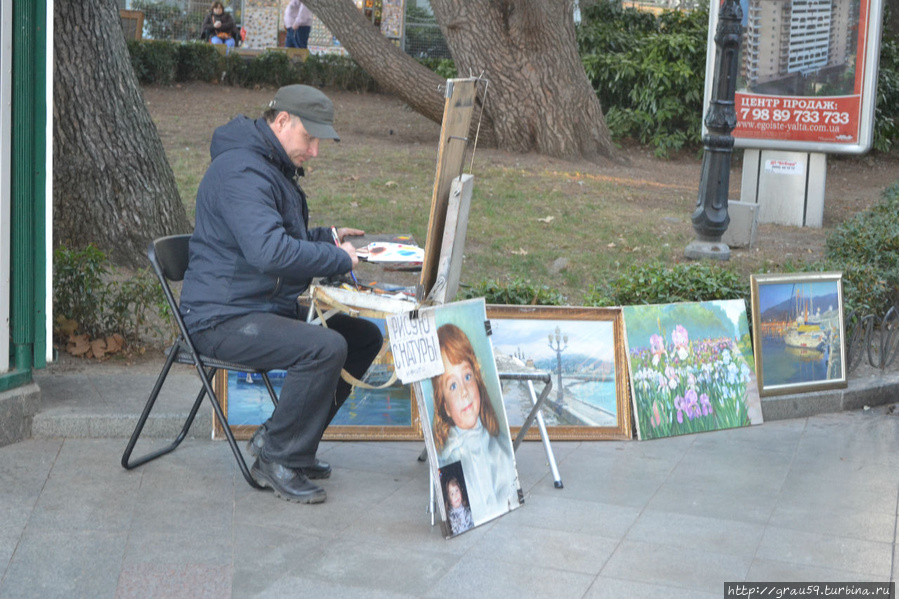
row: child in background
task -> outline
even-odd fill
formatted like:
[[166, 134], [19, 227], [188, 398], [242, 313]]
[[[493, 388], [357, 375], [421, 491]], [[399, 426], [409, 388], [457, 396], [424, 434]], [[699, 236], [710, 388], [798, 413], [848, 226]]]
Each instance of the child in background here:
[[503, 513], [518, 503], [518, 484], [510, 443], [503, 444], [498, 419], [484, 383], [478, 360], [469, 339], [460, 328], [452, 324], [446, 324], [438, 328], [438, 336], [445, 373], [432, 378], [434, 397], [434, 420], [433, 429], [440, 467], [459, 460], [465, 476], [472, 515], [476, 525]]

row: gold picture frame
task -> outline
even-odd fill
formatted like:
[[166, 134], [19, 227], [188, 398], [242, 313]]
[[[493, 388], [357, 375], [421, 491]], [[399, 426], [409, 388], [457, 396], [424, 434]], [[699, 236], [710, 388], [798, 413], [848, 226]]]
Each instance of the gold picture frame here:
[[[550, 440], [627, 440], [632, 438], [631, 411], [627, 373], [627, 358], [623, 334], [623, 317], [620, 308], [487, 305], [487, 315], [491, 325], [491, 338], [499, 372], [548, 372], [552, 375], [553, 387], [542, 411]], [[532, 404], [525, 382], [505, 381], [503, 395], [513, 435], [517, 435], [522, 421]], [[524, 439], [539, 440], [537, 427], [531, 427]]]
[[[423, 439], [417, 402], [411, 385], [402, 385], [398, 380], [386, 389], [363, 389], [356, 387], [323, 435], [323, 441], [417, 441]], [[237, 379], [247, 377], [221, 369], [214, 378], [213, 386], [233, 435], [240, 440], [249, 439], [255, 431], [270, 415], [274, 407], [261, 379], [256, 376], [251, 384]], [[389, 349], [375, 361], [368, 374], [376, 373], [376, 381], [369, 376], [369, 382], [375, 383], [386, 380], [393, 371], [391, 355]], [[225, 439], [223, 427], [213, 414], [213, 439]], [[280, 381], [285, 371], [271, 371], [269, 375], [277, 393], [280, 389]]]
[[753, 344], [759, 392], [760, 397], [848, 387], [847, 373], [842, 275], [841, 271], [817, 273], [802, 273], [751, 275], [751, 297]]

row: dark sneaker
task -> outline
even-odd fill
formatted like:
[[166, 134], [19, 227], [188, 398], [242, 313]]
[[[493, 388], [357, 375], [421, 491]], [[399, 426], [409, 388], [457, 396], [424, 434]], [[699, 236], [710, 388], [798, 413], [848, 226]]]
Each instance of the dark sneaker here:
[[[331, 468], [328, 463], [317, 459], [315, 465], [296, 469], [310, 479], [325, 479], [330, 477], [331, 473]], [[261, 425], [254, 433], [251, 439], [247, 442], [246, 449], [253, 457], [259, 457], [265, 444], [265, 437], [266, 433], [265, 426]]]
[[271, 488], [278, 497], [291, 502], [311, 504], [324, 502], [326, 498], [326, 493], [324, 489], [313, 483], [304, 475], [295, 469], [289, 468], [274, 462], [269, 462], [257, 457], [251, 469], [251, 474], [255, 481], [263, 487]]

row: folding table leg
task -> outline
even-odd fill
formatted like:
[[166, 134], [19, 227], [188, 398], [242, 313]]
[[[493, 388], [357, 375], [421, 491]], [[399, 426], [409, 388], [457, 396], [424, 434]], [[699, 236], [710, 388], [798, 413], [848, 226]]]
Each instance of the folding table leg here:
[[[563, 488], [563, 484], [561, 480], [559, 472], [552, 448], [551, 447], [542, 412], [539, 409], [536, 414], [536, 419], [541, 438], [553, 476], [555, 488]], [[539, 405], [532, 380], [527, 382], [532, 400], [536, 406]], [[548, 393], [548, 389], [545, 389], [544, 394]]]
[[[541, 411], [542, 406], [552, 387], [551, 378], [545, 375], [537, 376], [531, 376], [515, 373], [517, 374], [501, 374], [500, 377], [509, 380], [526, 380], [533, 406], [520, 429], [513, 443], [513, 447], [516, 451], [532, 424], [536, 420], [541, 438], [553, 476], [555, 488], [563, 488], [563, 486], [551, 446], [543, 417]], [[533, 384], [533, 380], [543, 380], [544, 386], [538, 399]]]

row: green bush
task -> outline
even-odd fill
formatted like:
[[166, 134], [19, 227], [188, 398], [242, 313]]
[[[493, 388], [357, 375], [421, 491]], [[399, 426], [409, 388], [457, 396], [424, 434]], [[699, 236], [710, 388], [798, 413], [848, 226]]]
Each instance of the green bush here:
[[844, 271], [844, 302], [847, 312], [858, 310], [866, 314], [884, 315], [891, 306], [899, 304], [899, 183], [884, 191], [882, 200], [878, 204], [842, 223], [826, 239], [826, 261], [819, 266], [823, 269]]
[[165, 41], [155, 41], [131, 40], [127, 42], [133, 68], [139, 82], [148, 84], [171, 85], [175, 79], [177, 68], [178, 44]]
[[[578, 45], [583, 64], [605, 112], [606, 119], [614, 140], [631, 139], [654, 148], [657, 155], [663, 156], [681, 148], [700, 148], [702, 120], [706, 110], [703, 101], [709, 13], [705, 5], [691, 12], [665, 11], [659, 16], [629, 8], [625, 9], [617, 2], [598, 2], [582, 11], [582, 21], [578, 29]], [[888, 153], [899, 136], [899, 38], [886, 36], [881, 42], [873, 148]]]
[[217, 79], [222, 73], [222, 57], [212, 45], [204, 42], [189, 42], [182, 44], [177, 44], [176, 55], [176, 80], [181, 82], [198, 80], [203, 81], [211, 81]]
[[54, 314], [73, 320], [78, 324], [79, 330], [93, 336], [102, 330], [102, 320], [98, 312], [98, 307], [104, 304], [106, 297], [106, 286], [103, 278], [109, 274], [105, 254], [92, 244], [81, 250], [71, 250], [62, 246], [54, 251], [53, 268]]
[[279, 87], [300, 82], [298, 70], [286, 53], [277, 51], [266, 51], [248, 62], [245, 85], [250, 86], [268, 84]]
[[132, 277], [123, 281], [111, 280], [111, 268], [107, 256], [100, 250], [91, 244], [79, 251], [60, 246], [54, 252], [53, 267], [54, 311], [58, 319], [73, 320], [77, 326], [76, 331], [94, 338], [119, 333], [127, 340], [138, 340], [142, 334], [150, 334], [162, 339], [170, 334], [153, 326], [154, 315], [160, 316], [171, 325], [171, 315], [161, 289], [154, 275], [147, 269], [138, 270]]
[[446, 79], [457, 78], [458, 76], [454, 61], [452, 59], [438, 58], [416, 58], [417, 61], [424, 66], [434, 72], [442, 78]]
[[708, 9], [704, 7], [690, 12], [666, 11], [657, 17], [649, 13], [623, 8], [619, 3], [599, 2], [584, 11], [583, 20], [578, 29], [578, 42], [583, 64], [606, 114], [607, 123], [615, 139], [632, 139], [654, 148], [657, 155], [664, 156], [673, 151], [700, 145], [703, 113], [703, 96], [708, 25]]
[[127, 42], [132, 64], [139, 81], [144, 84], [170, 85], [176, 81], [204, 80], [208, 81], [220, 78], [229, 85], [248, 87], [267, 85], [275, 87], [296, 83], [303, 83], [318, 87], [330, 87], [350, 91], [378, 91], [376, 81], [350, 57], [334, 55], [309, 55], [305, 62], [294, 62], [286, 53], [275, 50], [264, 52], [254, 58], [247, 58], [234, 51], [223, 57], [211, 44], [200, 42], [179, 42], [144, 40], [133, 40]]
[[518, 278], [513, 278], [505, 281], [486, 280], [472, 286], [460, 290], [459, 299], [479, 298], [484, 297], [487, 304], [516, 305], [539, 305], [556, 306], [568, 304], [566, 298], [559, 292], [546, 286], [539, 286]]
[[876, 151], [889, 152], [899, 137], [899, 39], [894, 38], [890, 39], [885, 38], [881, 44], [874, 128], [873, 146]]
[[691, 262], [671, 265], [656, 263], [634, 265], [604, 285], [591, 287], [585, 297], [585, 306], [614, 306], [736, 299], [749, 299], [749, 283], [741, 275], [718, 264], [709, 262]]
[[219, 55], [220, 59], [219, 65], [224, 73], [224, 82], [230, 85], [244, 87], [252, 85], [248, 83], [249, 77], [249, 69], [248, 62], [238, 54], [233, 52], [225, 56]]
[[318, 87], [332, 87], [349, 91], [375, 91], [378, 87], [373, 78], [365, 71], [350, 57], [326, 54], [324, 55], [309, 55], [305, 61], [300, 67], [300, 76], [303, 83]]

